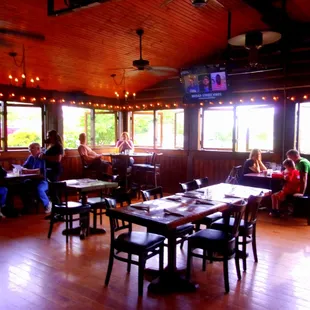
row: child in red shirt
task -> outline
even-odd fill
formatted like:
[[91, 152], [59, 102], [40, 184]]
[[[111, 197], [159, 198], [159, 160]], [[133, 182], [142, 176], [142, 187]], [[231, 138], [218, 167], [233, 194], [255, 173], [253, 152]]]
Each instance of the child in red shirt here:
[[280, 202], [284, 201], [286, 199], [287, 195], [292, 195], [300, 192], [300, 178], [299, 171], [295, 169], [295, 162], [290, 159], [286, 159], [283, 163], [284, 168], [285, 166], [285, 170], [283, 173], [285, 182], [283, 187], [281, 191], [275, 193], [271, 196], [272, 200], [272, 209], [270, 215], [273, 216], [279, 216], [279, 208]]

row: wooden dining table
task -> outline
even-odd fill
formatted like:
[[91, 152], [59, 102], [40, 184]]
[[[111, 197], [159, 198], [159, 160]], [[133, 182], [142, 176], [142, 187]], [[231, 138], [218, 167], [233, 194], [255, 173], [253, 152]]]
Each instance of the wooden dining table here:
[[[266, 196], [271, 194], [271, 190], [260, 188], [255, 188], [244, 186], [221, 183], [219, 184], [184, 193], [179, 193], [159, 199], [133, 204], [129, 206], [116, 209], [108, 209], [106, 214], [117, 218], [123, 220], [140, 225], [167, 236], [168, 244], [168, 263], [164, 273], [150, 283], [148, 290], [154, 293], [163, 293], [193, 291], [199, 286], [186, 280], [181, 276], [176, 267], [176, 246], [175, 231], [178, 226], [198, 220], [202, 219], [206, 216], [219, 211], [223, 211], [229, 208], [229, 205], [241, 203], [245, 199], [252, 195], [255, 196]], [[208, 199], [205, 199], [206, 190], [208, 193]]]
[[[62, 181], [67, 183], [67, 188], [76, 190], [79, 194], [81, 196], [81, 200], [82, 204], [87, 204], [87, 194], [93, 192], [100, 191], [106, 189], [114, 188], [118, 187], [118, 183], [114, 182], [109, 182], [100, 180], [84, 178], [85, 179], [74, 179], [66, 180]], [[90, 233], [93, 234], [97, 234], [104, 233], [107, 231], [103, 228], [98, 228], [94, 226], [95, 227], [90, 227]], [[76, 227], [72, 229], [68, 229], [69, 234], [72, 235], [80, 235], [80, 227]], [[66, 234], [67, 230], [63, 230], [63, 234]], [[93, 222], [96, 223], [96, 221]]]
[[244, 175], [243, 178], [243, 184], [250, 186], [257, 187], [255, 186], [271, 189], [273, 193], [274, 192], [281, 190], [281, 189], [283, 185], [283, 178], [281, 174], [281, 171], [274, 171], [275, 174], [276, 172], [276, 176], [271, 174], [271, 175], [262, 172], [260, 173], [249, 173]]

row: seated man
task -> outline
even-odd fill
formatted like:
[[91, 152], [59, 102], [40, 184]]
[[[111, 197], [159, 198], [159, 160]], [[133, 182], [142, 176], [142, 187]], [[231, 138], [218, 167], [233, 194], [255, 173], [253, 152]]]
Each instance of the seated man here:
[[309, 186], [310, 182], [309, 183], [310, 166], [310, 162], [305, 158], [301, 157], [298, 151], [293, 149], [290, 149], [286, 154], [289, 159], [293, 160], [296, 166], [296, 168], [299, 172], [300, 176], [300, 194], [301, 196], [305, 194], [309, 195], [310, 194], [310, 190]]
[[107, 173], [110, 166], [110, 163], [101, 159], [102, 154], [98, 154], [91, 149], [91, 148], [86, 145], [86, 134], [82, 132], [79, 136], [80, 146], [79, 144], [78, 151], [84, 164], [88, 166], [88, 168], [98, 170], [101, 174], [103, 173]]
[[37, 143], [31, 143], [29, 146], [29, 150], [31, 154], [27, 159], [23, 165], [22, 174], [40, 174], [44, 176], [43, 180], [41, 179], [25, 180], [25, 186], [24, 190], [22, 194], [22, 198], [25, 204], [29, 199], [29, 191], [35, 188], [36, 191], [39, 198], [42, 202], [45, 209], [45, 213], [51, 213], [51, 202], [50, 202], [46, 192], [48, 189], [48, 184], [45, 178], [46, 171], [45, 170], [45, 161], [37, 156], [41, 153], [40, 145]]

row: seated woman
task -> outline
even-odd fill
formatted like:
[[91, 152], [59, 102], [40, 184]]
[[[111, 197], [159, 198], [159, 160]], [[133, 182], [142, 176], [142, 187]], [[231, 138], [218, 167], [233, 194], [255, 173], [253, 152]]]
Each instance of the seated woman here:
[[249, 159], [246, 160], [243, 167], [243, 176], [244, 174], [253, 173], [259, 173], [267, 169], [264, 164], [263, 165], [261, 151], [258, 149], [253, 149], [250, 154]]
[[86, 134], [82, 132], [79, 136], [80, 146], [79, 144], [78, 151], [84, 164], [88, 166], [88, 168], [92, 169], [98, 169], [100, 173], [107, 173], [110, 166], [110, 163], [101, 159], [102, 155], [103, 154], [98, 154], [92, 150], [89, 146], [86, 145]]
[[287, 195], [291, 195], [295, 194], [300, 193], [301, 188], [300, 185], [300, 176], [299, 171], [295, 169], [295, 165], [294, 161], [290, 159], [286, 159], [283, 163], [283, 165], [285, 169], [284, 174], [283, 172], [284, 176], [285, 183], [281, 191], [275, 193], [271, 196], [272, 200], [272, 209], [270, 215], [273, 216], [279, 216], [280, 214], [279, 208], [280, 202], [284, 201], [286, 199]]
[[[132, 141], [130, 139], [128, 132], [123, 132], [121, 135], [120, 139], [117, 141], [116, 146], [119, 150], [120, 153], [133, 152], [134, 150], [134, 145]], [[134, 161], [134, 160], [131, 156], [130, 161], [130, 165], [133, 165]]]

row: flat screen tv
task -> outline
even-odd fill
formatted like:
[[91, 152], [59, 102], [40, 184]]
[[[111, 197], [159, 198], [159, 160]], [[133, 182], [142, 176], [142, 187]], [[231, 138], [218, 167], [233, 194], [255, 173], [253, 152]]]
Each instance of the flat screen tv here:
[[195, 102], [201, 100], [210, 100], [219, 99], [224, 96], [227, 91], [228, 87], [227, 82], [227, 77], [225, 67], [220, 65], [204, 65], [181, 70], [181, 76], [184, 87], [185, 93], [184, 98], [184, 102]]

